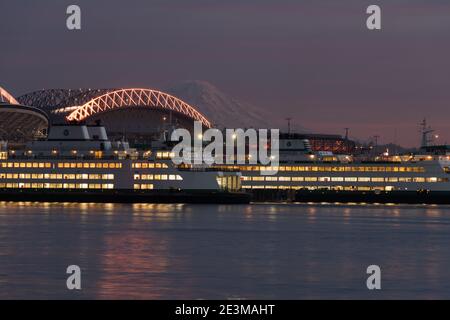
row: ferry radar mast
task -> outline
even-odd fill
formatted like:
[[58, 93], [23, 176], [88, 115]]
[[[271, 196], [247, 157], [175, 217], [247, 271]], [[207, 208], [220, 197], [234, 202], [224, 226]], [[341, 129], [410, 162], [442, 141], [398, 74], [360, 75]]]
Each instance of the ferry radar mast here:
[[420, 122], [422, 138], [421, 139], [421, 148], [428, 147], [432, 142], [433, 141], [431, 137], [429, 135], [435, 131], [429, 125], [428, 127], [426, 119], [425, 117], [421, 123]]
[[288, 129], [288, 135], [290, 135], [291, 131], [291, 122], [292, 118], [290, 117], [289, 117], [285, 119], [287, 121]]

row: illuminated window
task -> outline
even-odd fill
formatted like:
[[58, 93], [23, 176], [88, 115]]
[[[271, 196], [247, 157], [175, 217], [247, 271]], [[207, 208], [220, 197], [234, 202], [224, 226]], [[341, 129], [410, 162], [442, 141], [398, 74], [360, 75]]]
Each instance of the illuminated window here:
[[254, 176], [253, 178], [252, 176], [252, 181], [264, 181], [265, 178], [263, 177], [258, 176]]

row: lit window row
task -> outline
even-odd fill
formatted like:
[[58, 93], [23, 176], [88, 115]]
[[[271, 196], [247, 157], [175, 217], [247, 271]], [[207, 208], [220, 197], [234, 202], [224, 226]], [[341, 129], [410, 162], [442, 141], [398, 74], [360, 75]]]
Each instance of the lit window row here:
[[157, 152], [156, 157], [158, 159], [171, 159], [176, 155], [172, 152]]
[[0, 183], [0, 188], [12, 188], [16, 189], [21, 188], [46, 189], [114, 189], [114, 184], [89, 184], [83, 183], [79, 184], [71, 183]]
[[300, 182], [304, 181], [307, 182], [417, 182], [422, 183], [426, 182], [430, 183], [441, 182], [448, 182], [450, 178], [426, 177], [293, 177], [281, 176], [277, 177], [271, 176], [242, 176], [242, 181], [273, 181]]
[[135, 174], [134, 176], [134, 180], [183, 180], [183, 179], [180, 175], [176, 175], [170, 174], [172, 175], [162, 174], [163, 175], [158, 174], [152, 175], [154, 174]]
[[53, 164], [46, 162], [2, 162], [1, 165], [2, 168], [51, 168]]
[[214, 166], [219, 169], [231, 169], [245, 171], [301, 171], [324, 172], [410, 172], [421, 173], [425, 172], [425, 167], [409, 167], [387, 166], [280, 166], [276, 167], [262, 166], [233, 166], [219, 165], [221, 166]]
[[122, 163], [92, 162], [67, 162], [65, 163], [58, 163], [57, 166], [59, 168], [72, 168], [70, 169], [77, 168], [88, 168], [92, 169], [96, 168], [111, 169], [118, 169], [122, 168]]
[[264, 189], [299, 190], [303, 189], [308, 190], [333, 190], [356, 191], [373, 191], [377, 190], [384, 191], [392, 191], [396, 189], [392, 186], [380, 186], [376, 187], [364, 186], [291, 186], [283, 185], [279, 186], [267, 185], [261, 185], [257, 186], [242, 186], [243, 189]]
[[145, 169], [150, 168], [148, 169], [159, 168], [168, 168], [167, 164], [163, 163], [150, 163], [144, 162], [140, 163], [138, 162], [132, 164], [132, 168], [136, 168], [140, 169], [141, 168]]
[[78, 180], [82, 179], [89, 180], [114, 180], [114, 174], [41, 174], [19, 173], [0, 173], [0, 179], [60, 179], [58, 180], [67, 179], [72, 179], [72, 180], [76, 179]]
[[141, 190], [152, 189], [154, 188], [153, 184], [134, 184], [134, 189]]

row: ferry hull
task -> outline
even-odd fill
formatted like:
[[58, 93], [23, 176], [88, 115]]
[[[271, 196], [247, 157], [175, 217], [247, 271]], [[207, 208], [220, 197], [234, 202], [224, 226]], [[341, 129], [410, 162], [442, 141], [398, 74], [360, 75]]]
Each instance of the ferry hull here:
[[450, 191], [401, 191], [379, 192], [379, 193], [372, 191], [338, 191], [328, 190], [320, 191], [300, 190], [295, 193], [294, 201], [299, 202], [324, 202], [363, 203], [377, 203], [420, 204], [450, 204]]
[[175, 190], [148, 190], [144, 191], [124, 190], [86, 190], [82, 191], [78, 190], [49, 190], [17, 189], [2, 189], [0, 192], [0, 201], [27, 202], [68, 202], [91, 203], [186, 203], [209, 204], [248, 204], [250, 201], [250, 195], [238, 192], [225, 192], [206, 190], [185, 190], [181, 191]]

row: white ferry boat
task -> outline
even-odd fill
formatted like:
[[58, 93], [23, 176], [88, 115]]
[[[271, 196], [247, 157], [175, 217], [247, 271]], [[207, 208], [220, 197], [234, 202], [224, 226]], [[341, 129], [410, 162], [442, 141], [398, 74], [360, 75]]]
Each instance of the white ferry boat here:
[[239, 192], [241, 185], [240, 173], [204, 167], [183, 168], [174, 165], [170, 159], [170, 151], [139, 151], [129, 147], [128, 143], [123, 141], [110, 141], [104, 127], [100, 125], [71, 125], [65, 124], [51, 126], [47, 139], [34, 141], [27, 144], [24, 150], [11, 150], [4, 145], [0, 152], [0, 200], [72, 201], [155, 202], [249, 202], [248, 196]]
[[[416, 154], [394, 155], [384, 154], [372, 157], [356, 157], [352, 155], [337, 155], [330, 152], [311, 152], [308, 140], [300, 140], [293, 138], [280, 139], [279, 166], [271, 167], [259, 165], [224, 165], [216, 166], [217, 169], [229, 168], [239, 170], [242, 174], [242, 188], [256, 194], [262, 195], [259, 200], [269, 200], [279, 190], [283, 190], [291, 200], [304, 201], [346, 201], [433, 203], [450, 203], [450, 147], [432, 148], [422, 148], [424, 152]], [[275, 175], [264, 175], [264, 171], [275, 171]]]

